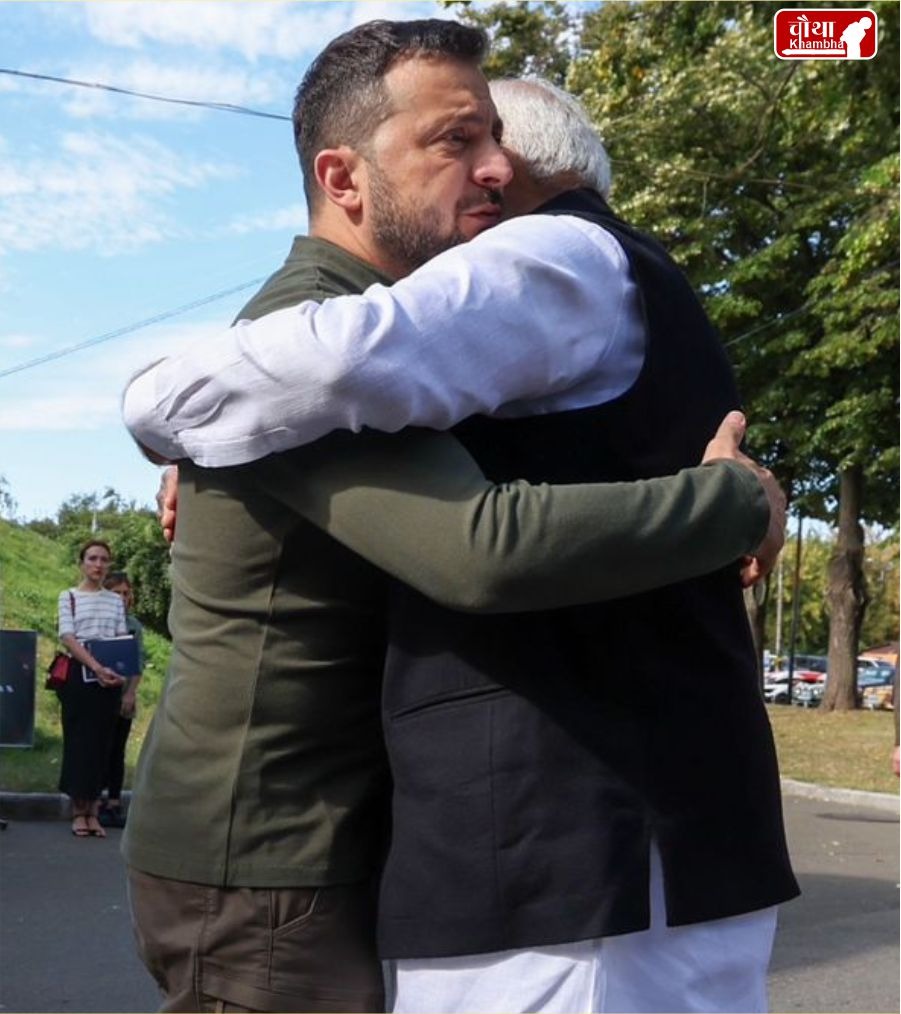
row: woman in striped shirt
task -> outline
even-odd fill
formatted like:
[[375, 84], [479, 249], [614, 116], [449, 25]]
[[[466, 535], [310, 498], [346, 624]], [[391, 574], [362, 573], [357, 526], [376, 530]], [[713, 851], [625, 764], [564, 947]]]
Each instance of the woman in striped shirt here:
[[121, 703], [121, 689], [125, 679], [99, 663], [84, 645], [92, 639], [117, 637], [128, 634], [124, 606], [120, 596], [102, 587], [111, 563], [111, 548], [103, 540], [90, 540], [81, 547], [78, 560], [82, 578], [78, 585], [59, 594], [59, 638], [73, 659], [66, 683], [57, 691], [62, 710], [63, 756], [59, 788], [72, 798], [72, 833], [77, 837], [105, 837], [106, 833], [97, 818], [99, 798], [103, 785], [113, 732]]

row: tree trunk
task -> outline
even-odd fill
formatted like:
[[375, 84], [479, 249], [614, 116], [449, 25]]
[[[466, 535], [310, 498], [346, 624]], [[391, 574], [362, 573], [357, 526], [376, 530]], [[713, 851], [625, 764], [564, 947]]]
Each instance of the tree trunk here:
[[859, 522], [863, 488], [863, 476], [861, 466], [852, 466], [839, 472], [840, 495], [838, 536], [828, 567], [828, 587], [827, 598], [830, 617], [828, 657], [829, 676], [822, 703], [823, 710], [851, 710], [857, 706], [856, 685], [856, 663], [861, 625], [867, 602], [863, 570], [864, 548], [862, 526]]

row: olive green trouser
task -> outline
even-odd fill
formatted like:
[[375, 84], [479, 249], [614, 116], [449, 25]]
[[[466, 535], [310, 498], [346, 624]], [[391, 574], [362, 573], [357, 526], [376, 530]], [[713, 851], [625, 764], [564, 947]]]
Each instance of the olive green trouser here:
[[138, 953], [163, 993], [162, 1012], [224, 1011], [295, 1012], [377, 1012], [385, 1010], [381, 970], [375, 951], [373, 892], [368, 884], [268, 889], [215, 887], [161, 878], [130, 868], [128, 889]]

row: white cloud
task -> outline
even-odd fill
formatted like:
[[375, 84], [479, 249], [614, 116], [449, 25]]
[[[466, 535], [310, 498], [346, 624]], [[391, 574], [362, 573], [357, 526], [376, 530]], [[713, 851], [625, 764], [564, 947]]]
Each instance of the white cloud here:
[[180, 189], [199, 187], [212, 180], [236, 176], [238, 168], [224, 164], [193, 160], [148, 137], [135, 135], [125, 138], [94, 132], [64, 134], [58, 143], [49, 143], [46, 150], [55, 152], [53, 158], [43, 153], [12, 156], [9, 151], [0, 175], [0, 251], [45, 249], [68, 250], [91, 249], [107, 255], [180, 235], [183, 229], [167, 215], [162, 203]]
[[[395, 20], [410, 20], [428, 18], [434, 18], [446, 20], [455, 20], [453, 12], [439, 7], [437, 3], [429, 2], [392, 2], [392, 0], [361, 0], [352, 4], [352, 11], [347, 28], [372, 20], [380, 19]], [[325, 39], [323, 45], [329, 40]]]
[[111, 45], [138, 48], [150, 43], [184, 46], [210, 51], [234, 50], [250, 61], [265, 57], [295, 58], [306, 52], [315, 51], [348, 26], [354, 5], [342, 2], [318, 4], [277, 2], [223, 3], [204, 0], [160, 0], [152, 3], [125, 0], [117, 3], [87, 3], [85, 7], [88, 29], [97, 38]]
[[34, 336], [14, 333], [6, 335], [0, 335], [0, 348], [5, 349], [14, 349], [12, 350], [27, 348], [35, 344], [36, 340]]
[[252, 62], [264, 58], [295, 59], [303, 55], [314, 55], [335, 37], [355, 25], [378, 18], [405, 20], [427, 17], [453, 18], [432, 2], [387, 2], [368, 0], [315, 3], [305, 2], [216, 2], [212, 0], [156, 0], [152, 3], [139, 0], [123, 0], [119, 2], [97, 2], [84, 5], [88, 29], [94, 37], [112, 45], [138, 49], [150, 43], [189, 47], [209, 51], [225, 50], [236, 52]]
[[[195, 101], [230, 103], [290, 114], [291, 91], [276, 74], [270, 71], [254, 71], [233, 67], [227, 68], [167, 63], [145, 59], [139, 59], [129, 64], [117, 62], [93, 63], [89, 67], [71, 67], [66, 75], [74, 79], [100, 82], [149, 94]], [[114, 116], [153, 120], [199, 116], [202, 111], [190, 106], [155, 102], [94, 89], [75, 88], [68, 93], [63, 104], [69, 114], [80, 118]]]
[[241, 215], [236, 217], [225, 227], [224, 232], [228, 234], [243, 235], [256, 232], [290, 230], [297, 232], [305, 232], [308, 223], [307, 210], [305, 204], [297, 203], [280, 209], [251, 215]]
[[31, 399], [5, 398], [0, 411], [0, 431], [55, 432], [68, 432], [100, 429], [101, 421], [109, 422], [116, 400], [112, 395], [87, 396], [76, 391], [66, 390], [56, 396], [44, 395]]
[[121, 426], [120, 413], [121, 392], [134, 372], [151, 361], [173, 353], [199, 339], [222, 331], [222, 319], [161, 325], [139, 332], [132, 340], [106, 343], [23, 373], [19, 384], [7, 378], [0, 410], [0, 432], [29, 432], [92, 431]]

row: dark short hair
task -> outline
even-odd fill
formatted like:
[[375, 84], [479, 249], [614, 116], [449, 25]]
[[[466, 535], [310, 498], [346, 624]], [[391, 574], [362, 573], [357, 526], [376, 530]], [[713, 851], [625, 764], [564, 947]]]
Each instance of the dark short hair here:
[[110, 546], [106, 541], [99, 539], [91, 539], [82, 544], [79, 550], [78, 561], [83, 563], [85, 555], [89, 549], [95, 546], [99, 546], [105, 549], [112, 559], [112, 551]]
[[376, 20], [360, 25], [336, 38], [319, 54], [307, 71], [296, 93], [293, 115], [294, 137], [304, 181], [304, 189], [309, 209], [313, 211], [320, 197], [315, 179], [314, 159], [321, 150], [343, 144], [358, 148], [391, 112], [383, 82], [386, 74], [399, 60], [419, 56], [445, 58], [479, 64], [487, 51], [488, 39], [482, 30], [439, 18], [407, 21]]
[[104, 581], [104, 587], [108, 589], [121, 584], [127, 585], [131, 588], [131, 582], [126, 572], [122, 571], [110, 571], [107, 575]]

